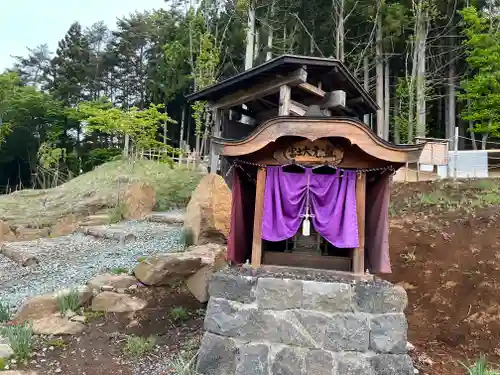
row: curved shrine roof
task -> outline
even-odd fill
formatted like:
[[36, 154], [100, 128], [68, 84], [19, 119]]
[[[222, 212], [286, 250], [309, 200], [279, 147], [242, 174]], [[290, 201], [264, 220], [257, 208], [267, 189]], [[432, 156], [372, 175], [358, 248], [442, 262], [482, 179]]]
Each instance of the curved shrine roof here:
[[413, 163], [417, 162], [426, 143], [411, 145], [394, 145], [377, 136], [373, 131], [357, 119], [349, 118], [325, 117], [318, 118], [308, 117], [293, 117], [283, 116], [269, 119], [254, 129], [247, 137], [237, 140], [233, 140], [214, 137], [212, 141], [213, 146], [220, 149], [220, 154], [224, 156], [237, 157], [252, 154], [283, 137], [299, 137], [313, 141], [321, 138], [340, 137], [349, 140], [352, 145], [356, 145], [366, 153], [380, 160], [390, 163]]

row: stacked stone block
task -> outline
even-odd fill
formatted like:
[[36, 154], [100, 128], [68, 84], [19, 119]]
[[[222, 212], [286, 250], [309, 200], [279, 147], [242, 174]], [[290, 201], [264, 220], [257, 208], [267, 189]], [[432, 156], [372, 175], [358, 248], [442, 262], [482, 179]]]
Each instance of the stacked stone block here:
[[407, 302], [406, 292], [401, 288], [382, 281], [372, 282], [324, 282], [241, 276], [223, 272], [215, 274], [209, 286], [210, 299], [205, 320], [205, 333], [198, 357], [198, 371], [205, 375], [414, 375], [414, 370], [410, 357], [406, 354], [407, 334], [407, 323], [404, 313]]

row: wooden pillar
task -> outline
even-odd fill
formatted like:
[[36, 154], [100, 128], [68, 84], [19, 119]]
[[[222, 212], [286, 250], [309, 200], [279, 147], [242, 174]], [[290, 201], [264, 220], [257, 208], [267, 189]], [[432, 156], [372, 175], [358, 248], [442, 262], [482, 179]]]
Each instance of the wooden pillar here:
[[[222, 114], [220, 109], [216, 109], [218, 110], [214, 110], [214, 124], [212, 133], [212, 137], [220, 137], [221, 131], [221, 124]], [[215, 152], [214, 148], [211, 144], [210, 151], [210, 172], [216, 174], [217, 172], [217, 168], [219, 159], [219, 155]]]
[[353, 272], [356, 274], [364, 274], [365, 270], [364, 257], [365, 259], [365, 219], [366, 197], [366, 172], [360, 172], [357, 176], [356, 187], [356, 201], [357, 215], [358, 225], [359, 247], [354, 249], [353, 260]]
[[266, 177], [266, 168], [259, 168], [257, 172], [256, 196], [255, 203], [254, 222], [251, 265], [254, 269], [260, 267], [262, 260], [262, 222], [264, 207], [264, 197]]
[[281, 116], [287, 116], [290, 114], [291, 92], [291, 87], [287, 85], [283, 85], [280, 87], [279, 106], [279, 110], [278, 115]]

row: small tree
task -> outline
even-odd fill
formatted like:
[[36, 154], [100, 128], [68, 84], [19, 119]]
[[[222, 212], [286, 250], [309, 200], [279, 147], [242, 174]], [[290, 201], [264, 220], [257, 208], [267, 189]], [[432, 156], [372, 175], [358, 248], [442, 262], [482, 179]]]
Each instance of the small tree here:
[[472, 70], [471, 75], [460, 83], [465, 92], [459, 96], [462, 100], [470, 102], [470, 107], [461, 112], [462, 119], [474, 122], [473, 132], [482, 134], [482, 148], [486, 149], [486, 142], [489, 135], [500, 136], [500, 32], [498, 28], [500, 24], [499, 19], [494, 15], [481, 14], [475, 7], [468, 7], [460, 12], [463, 18], [464, 29], [466, 37], [465, 43], [467, 56], [466, 60]]
[[79, 116], [87, 123], [86, 132], [98, 131], [112, 136], [121, 137], [128, 136], [133, 145], [138, 149], [149, 149], [166, 148], [171, 151], [172, 147], [166, 145], [157, 139], [159, 127], [169, 123], [177, 123], [169, 117], [167, 113], [159, 112], [165, 107], [162, 105], [151, 105], [147, 108], [143, 110], [133, 107], [126, 111], [112, 106], [110, 102], [101, 102], [87, 102], [81, 103], [78, 107]]

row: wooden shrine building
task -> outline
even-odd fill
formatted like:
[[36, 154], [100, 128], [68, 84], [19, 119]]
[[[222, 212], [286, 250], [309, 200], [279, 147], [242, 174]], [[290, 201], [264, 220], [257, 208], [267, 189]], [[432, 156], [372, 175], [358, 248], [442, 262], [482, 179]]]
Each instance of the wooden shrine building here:
[[284, 55], [191, 95], [188, 101], [205, 100], [213, 112], [214, 126], [211, 139], [211, 172], [219, 170], [232, 188], [233, 200], [230, 237], [228, 241], [228, 258], [235, 263], [242, 263], [249, 259], [253, 267], [271, 265], [331, 269], [363, 274], [367, 268], [372, 273], [390, 273], [388, 246], [388, 221], [389, 187], [392, 174], [404, 164], [417, 162], [425, 144], [409, 145], [394, 145], [383, 140], [361, 121], [364, 115], [375, 113], [378, 107], [370, 96], [340, 62], [332, 59]]

